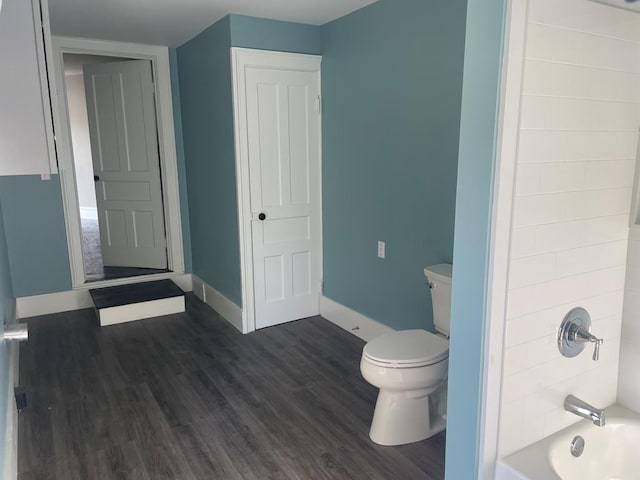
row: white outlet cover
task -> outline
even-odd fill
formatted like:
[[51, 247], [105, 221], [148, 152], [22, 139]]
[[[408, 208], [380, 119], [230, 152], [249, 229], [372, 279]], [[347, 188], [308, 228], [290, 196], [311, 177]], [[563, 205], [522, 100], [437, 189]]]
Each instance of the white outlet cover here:
[[385, 257], [385, 242], [381, 241], [378, 241], [378, 257], [382, 259], [386, 258]]

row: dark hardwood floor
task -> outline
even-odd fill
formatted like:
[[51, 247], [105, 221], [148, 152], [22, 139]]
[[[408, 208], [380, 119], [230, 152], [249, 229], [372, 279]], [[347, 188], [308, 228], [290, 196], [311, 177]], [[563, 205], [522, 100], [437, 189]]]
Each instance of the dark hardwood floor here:
[[30, 339], [20, 350], [20, 382], [27, 389], [29, 405], [19, 416], [19, 479], [181, 479], [440, 479], [444, 477], [444, 433], [425, 441], [402, 447], [379, 447], [367, 438], [377, 391], [360, 377], [359, 363], [363, 342], [317, 316], [243, 336], [193, 296], [187, 295], [187, 313], [100, 328], [92, 309], [29, 319]]

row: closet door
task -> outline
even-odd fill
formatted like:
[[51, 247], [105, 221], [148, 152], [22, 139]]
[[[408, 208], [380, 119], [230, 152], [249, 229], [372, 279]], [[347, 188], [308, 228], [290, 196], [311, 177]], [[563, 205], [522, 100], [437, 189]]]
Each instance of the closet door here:
[[246, 150], [242, 157], [248, 176], [249, 204], [245, 206], [251, 234], [251, 245], [244, 255], [252, 261], [255, 322], [255, 328], [262, 328], [319, 314], [319, 301], [321, 282], [321, 229], [320, 108], [320, 58], [315, 56], [243, 50], [240, 59], [245, 64], [237, 66], [242, 72], [236, 83], [244, 106], [240, 111], [245, 115], [239, 132], [246, 141]]

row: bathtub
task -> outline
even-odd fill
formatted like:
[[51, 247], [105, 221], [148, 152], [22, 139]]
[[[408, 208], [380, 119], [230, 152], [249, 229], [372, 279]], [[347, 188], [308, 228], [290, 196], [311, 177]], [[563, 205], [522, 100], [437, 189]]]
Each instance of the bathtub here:
[[[500, 460], [497, 465], [496, 480], [640, 480], [640, 414], [619, 406], [615, 405], [606, 409], [606, 426], [598, 427], [584, 420]], [[584, 451], [580, 457], [574, 457], [571, 452], [571, 442], [578, 435], [584, 438]]]

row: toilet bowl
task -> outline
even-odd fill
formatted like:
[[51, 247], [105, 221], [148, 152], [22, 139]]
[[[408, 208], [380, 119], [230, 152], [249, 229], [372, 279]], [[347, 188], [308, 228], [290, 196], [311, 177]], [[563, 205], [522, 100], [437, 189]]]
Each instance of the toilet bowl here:
[[421, 329], [397, 331], [380, 336], [365, 345], [360, 364], [361, 373], [367, 382], [380, 389], [371, 425], [370, 438], [376, 443], [382, 445], [400, 445], [424, 440], [444, 430], [446, 426], [446, 384], [448, 368], [448, 336], [450, 316], [451, 265], [442, 264], [424, 269], [433, 295], [434, 322], [439, 335]]

